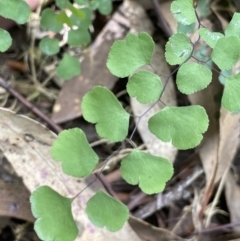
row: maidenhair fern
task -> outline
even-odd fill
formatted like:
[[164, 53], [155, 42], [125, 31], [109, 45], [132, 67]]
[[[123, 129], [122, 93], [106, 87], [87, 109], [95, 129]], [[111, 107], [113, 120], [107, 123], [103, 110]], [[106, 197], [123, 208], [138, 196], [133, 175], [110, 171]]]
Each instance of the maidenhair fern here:
[[[211, 83], [212, 75], [210, 60], [214, 62], [226, 76], [222, 81], [225, 85], [222, 100], [223, 107], [232, 112], [238, 112], [240, 108], [240, 74], [231, 75], [231, 70], [239, 60], [240, 50], [240, 13], [235, 13], [224, 33], [213, 32], [202, 26], [196, 11], [196, 7], [192, 0], [175, 0], [171, 5], [171, 12], [179, 24], [178, 32], [170, 37], [165, 47], [165, 59], [171, 65], [179, 65], [172, 74], [176, 72], [176, 84], [179, 91], [185, 94], [190, 94], [204, 89]], [[160, 77], [153, 72], [139, 69], [146, 65], [151, 65], [154, 51], [154, 40], [147, 33], [143, 32], [136, 34], [128, 34], [125, 39], [116, 41], [111, 47], [106, 65], [112, 74], [122, 78], [128, 76], [128, 82], [126, 88], [129, 96], [137, 99], [141, 103], [152, 105], [145, 114], [160, 101], [168, 82], [163, 86]], [[193, 148], [200, 144], [204, 134], [207, 130], [209, 122], [205, 109], [198, 105], [181, 107], [165, 106], [157, 113], [150, 118], [148, 122], [149, 129], [156, 137], [165, 142], [170, 142], [176, 147], [181, 150]], [[43, 186], [36, 189], [30, 197], [33, 215], [38, 219], [35, 223], [35, 229], [41, 240], [72, 241], [78, 236], [78, 230], [73, 218], [71, 207], [74, 197], [64, 197], [49, 187]], [[83, 117], [89, 122], [95, 124], [96, 130], [99, 136], [113, 142], [125, 141], [128, 136], [130, 116], [112, 92], [103, 86], [96, 86], [83, 97], [82, 104]], [[57, 13], [48, 7], [42, 12], [40, 25], [43, 29], [55, 32], [60, 32], [64, 24], [71, 28], [68, 38], [68, 44], [74, 46], [81, 45], [86, 46], [90, 41], [89, 27], [92, 19], [92, 11], [96, 9], [103, 14], [109, 14], [113, 8], [110, 0], [74, 0], [83, 7], [78, 7], [66, 0], [56, 0], [56, 4], [60, 9]], [[160, 156], [155, 156], [140, 150], [133, 149], [131, 153], [122, 160], [120, 169], [123, 179], [130, 184], [139, 186], [141, 190], [147, 194], [154, 194], [163, 191], [167, 181], [171, 179], [173, 172], [173, 167], [169, 160]], [[63, 172], [74, 177], [83, 178], [89, 176], [96, 168], [99, 158], [89, 144], [85, 135], [81, 129], [76, 128], [67, 130], [59, 134], [51, 149], [52, 158], [61, 163]], [[126, 206], [100, 189], [86, 204], [86, 213], [93, 224], [99, 227], [104, 227], [113, 232], [121, 229], [129, 217], [129, 212]], [[9, 0], [0, 2], [0, 15], [10, 18], [22, 25], [29, 19], [30, 9], [24, 0]], [[56, 70], [58, 75], [66, 80], [80, 73], [80, 62], [66, 53]], [[46, 55], [53, 55], [59, 52], [59, 40], [52, 38], [44, 38], [40, 43], [40, 48]], [[199, 58], [195, 48], [201, 37], [212, 50], [209, 62]], [[0, 29], [0, 52], [5, 51], [11, 44], [11, 36], [4, 30]], [[196, 25], [199, 38], [193, 43], [185, 33], [193, 31]], [[66, 9], [70, 10], [71, 16], [66, 15]], [[129, 139], [131, 140], [137, 128], [135, 128]], [[77, 25], [77, 29], [72, 28]], [[11, 11], [15, 9], [20, 11]]]

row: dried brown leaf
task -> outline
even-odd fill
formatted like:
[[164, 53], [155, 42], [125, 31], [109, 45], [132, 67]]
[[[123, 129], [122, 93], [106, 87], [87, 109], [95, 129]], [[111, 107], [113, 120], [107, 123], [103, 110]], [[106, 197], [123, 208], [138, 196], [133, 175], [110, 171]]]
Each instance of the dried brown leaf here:
[[5, 216], [17, 218], [28, 221], [32, 222], [35, 220], [30, 210], [30, 205], [29, 198], [30, 194], [29, 192], [24, 185], [11, 183], [7, 183], [2, 181], [0, 181], [0, 195], [1, 199], [0, 206], [0, 216]]
[[[225, 191], [226, 199], [230, 216], [231, 223], [239, 222], [240, 220], [240, 201], [239, 203], [240, 197], [240, 187], [237, 183], [234, 177], [231, 173], [229, 173], [225, 184]], [[235, 232], [240, 232], [240, 226], [238, 225], [234, 227]]]
[[134, 218], [136, 217], [131, 216], [129, 220], [129, 223], [136, 233], [145, 241], [183, 241], [185, 240], [181, 238], [176, 235], [170, 231], [165, 229], [155, 227], [145, 222], [140, 219]]

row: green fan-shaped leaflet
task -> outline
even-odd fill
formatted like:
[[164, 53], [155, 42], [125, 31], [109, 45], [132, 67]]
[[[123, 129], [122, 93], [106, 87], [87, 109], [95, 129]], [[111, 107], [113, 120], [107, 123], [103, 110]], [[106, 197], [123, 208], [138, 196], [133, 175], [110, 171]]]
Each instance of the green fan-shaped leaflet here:
[[209, 29], [205, 28], [200, 28], [199, 31], [199, 33], [202, 39], [212, 48], [214, 48], [217, 42], [220, 38], [224, 37], [225, 36], [221, 33], [215, 32], [211, 32]]
[[193, 106], [181, 107], [166, 107], [150, 118], [148, 123], [149, 129], [153, 134], [161, 140], [165, 142], [170, 142], [177, 148], [183, 150], [193, 148], [197, 146], [201, 142], [202, 138], [202, 134], [207, 130], [209, 121], [205, 110], [202, 106], [194, 105]]
[[10, 47], [12, 43], [12, 39], [9, 33], [5, 30], [0, 28], [0, 52], [4, 52]]
[[110, 0], [98, 0], [99, 4], [98, 2], [98, 8], [99, 12], [103, 15], [107, 15], [111, 13], [112, 11], [112, 1]]
[[225, 84], [227, 77], [231, 76], [232, 74], [232, 69], [228, 69], [230, 70], [225, 70], [221, 71], [218, 78], [221, 84], [224, 85], [225, 85]]
[[180, 23], [185, 25], [189, 25], [197, 21], [195, 12], [193, 4], [193, 0], [176, 0], [172, 2], [171, 7], [171, 12], [172, 12], [175, 19]]
[[136, 97], [137, 99], [140, 103], [146, 104], [154, 102], [158, 100], [163, 89], [161, 80], [159, 76], [151, 72], [143, 70], [140, 70], [132, 75], [129, 79], [127, 86], [127, 91], [131, 97]]
[[177, 76], [176, 80], [177, 86], [180, 91], [185, 94], [191, 94], [197, 91], [199, 91], [205, 88], [210, 84], [212, 77], [212, 73], [210, 69], [203, 65], [197, 63], [191, 62], [187, 62], [182, 65], [179, 69], [177, 73]]
[[185, 34], [181, 33], [177, 33], [172, 36], [169, 39], [165, 47], [165, 57], [168, 63], [172, 65], [175, 65], [183, 63], [185, 61], [191, 56], [192, 52], [192, 46], [189, 39]]
[[39, 46], [41, 50], [41, 51], [47, 55], [53, 55], [57, 54], [60, 50], [59, 45], [59, 40], [55, 38], [50, 38], [46, 37], [44, 38], [40, 41]]
[[189, 33], [193, 33], [195, 29], [196, 24], [195, 22], [189, 25], [184, 25], [180, 23], [178, 23], [177, 32], [180, 33], [180, 32], [185, 34]]
[[64, 54], [63, 58], [60, 62], [57, 68], [56, 67], [56, 72], [59, 77], [65, 80], [69, 80], [71, 78], [80, 74], [81, 72], [81, 66], [79, 60], [73, 57], [68, 54]]
[[226, 70], [231, 68], [235, 65], [239, 58], [240, 52], [240, 40], [238, 37], [234, 36], [227, 36], [229, 37], [224, 37], [219, 39], [215, 45], [215, 46], [211, 55], [211, 58], [217, 65], [221, 70]]
[[1, 0], [0, 3], [0, 15], [4, 17], [4, 18], [11, 19], [13, 20], [19, 24], [23, 24], [27, 22], [30, 16], [31, 11], [29, 5], [25, 2], [27, 1], [19, 0]]
[[133, 150], [129, 155], [122, 160], [120, 170], [123, 178], [130, 184], [135, 185], [139, 184], [140, 189], [147, 194], [151, 194], [158, 193], [164, 190], [167, 181], [172, 177], [173, 173], [173, 167], [171, 163], [167, 159], [149, 154], [139, 150]]
[[69, 32], [68, 39], [68, 43], [69, 45], [74, 47], [81, 46], [86, 46], [90, 43], [91, 39], [91, 36], [88, 30], [86, 29], [79, 29], [75, 30], [70, 30]]
[[124, 223], [128, 220], [129, 216], [129, 211], [127, 207], [119, 201], [112, 197], [108, 195], [108, 194], [101, 190], [100, 190], [87, 202], [86, 211], [87, 215], [90, 220], [95, 226], [103, 228], [104, 227], [110, 231], [114, 232], [119, 230], [123, 227]]
[[99, 0], [92, 0], [89, 5], [90, 7], [93, 11], [98, 9], [99, 5]]
[[52, 9], [48, 8], [42, 11], [41, 17], [40, 24], [43, 29], [50, 30], [54, 32], [60, 32], [63, 26], [63, 24], [57, 20], [57, 15]]
[[137, 35], [131, 33], [126, 36], [125, 40], [121, 40], [115, 41], [111, 48], [109, 53], [107, 62], [107, 66], [111, 73], [121, 78], [126, 77], [133, 73], [137, 69], [142, 66], [150, 63], [153, 55], [154, 47], [154, 43], [150, 35], [144, 32], [142, 32]]
[[229, 24], [225, 30], [225, 35], [228, 36], [238, 36], [236, 37], [240, 38], [240, 13], [235, 12], [230, 22], [229, 23]]
[[129, 119], [129, 115], [124, 109], [121, 104], [110, 90], [105, 87], [101, 86], [96, 86], [83, 97], [82, 104], [82, 110], [83, 116], [88, 122], [92, 123], [96, 123], [96, 130], [99, 136], [114, 142], [121, 141], [125, 139], [128, 133]]
[[210, 6], [211, 0], [198, 0], [197, 3], [197, 9], [199, 12], [201, 17], [206, 18], [211, 14], [211, 10]]
[[80, 5], [88, 5], [89, 4], [89, 0], [74, 0], [74, 2]]
[[199, 48], [194, 51], [194, 57], [198, 60], [206, 63], [210, 69], [212, 68], [212, 64], [213, 64], [211, 59], [210, 58], [209, 46], [205, 43], [203, 42], [200, 46]]
[[72, 13], [74, 15], [81, 19], [84, 19], [85, 18], [85, 14], [84, 11], [81, 11], [83, 10], [76, 7], [72, 4], [69, 2], [68, 3], [68, 8]]
[[57, 241], [74, 241], [78, 234], [78, 229], [72, 215], [71, 208], [72, 199], [64, 197], [49, 187], [47, 186], [41, 186], [35, 190], [32, 194], [30, 198], [32, 212], [35, 218], [37, 218], [34, 227], [35, 230], [41, 240], [48, 241], [52, 240]]
[[57, 6], [61, 9], [67, 8], [69, 1], [67, 0], [57, 0], [55, 1]]
[[62, 11], [56, 15], [56, 19], [59, 23], [64, 24], [64, 23], [67, 24], [71, 29], [73, 26], [73, 25], [70, 18], [66, 13], [64, 9], [63, 11]]
[[51, 154], [53, 158], [57, 161], [62, 163], [62, 168], [65, 173], [72, 176], [80, 178], [82, 177], [86, 177], [91, 174], [97, 164], [99, 159], [97, 155], [90, 146], [84, 133], [81, 129], [77, 128], [65, 130], [60, 133], [58, 137], [53, 144], [51, 148]]
[[73, 13], [70, 17], [72, 24], [77, 26], [79, 29], [84, 30], [82, 29], [86, 30], [88, 29], [92, 22], [92, 10], [89, 8], [82, 8], [81, 11], [83, 12], [84, 16], [84, 18], [82, 18], [74, 14]]
[[240, 110], [240, 73], [235, 75], [227, 77], [225, 81], [225, 86], [222, 98], [222, 104], [224, 108], [231, 112], [236, 112]]

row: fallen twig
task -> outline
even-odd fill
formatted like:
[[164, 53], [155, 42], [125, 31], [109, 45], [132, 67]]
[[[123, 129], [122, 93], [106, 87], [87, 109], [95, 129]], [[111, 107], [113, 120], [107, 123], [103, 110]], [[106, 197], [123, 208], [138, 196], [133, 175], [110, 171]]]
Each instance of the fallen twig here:
[[61, 132], [62, 130], [63, 129], [54, 122], [47, 116], [35, 106], [24, 98], [21, 94], [20, 94], [7, 83], [4, 79], [0, 77], [0, 86], [4, 88], [6, 90], [12, 95], [20, 102], [43, 120], [57, 133]]

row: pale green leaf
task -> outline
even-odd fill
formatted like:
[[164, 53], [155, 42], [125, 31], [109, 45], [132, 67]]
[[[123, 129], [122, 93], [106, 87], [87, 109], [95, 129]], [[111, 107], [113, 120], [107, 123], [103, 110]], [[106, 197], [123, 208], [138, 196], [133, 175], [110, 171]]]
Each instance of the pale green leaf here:
[[70, 17], [72, 24], [77, 26], [79, 29], [83, 29], [87, 30], [91, 24], [92, 22], [92, 12], [90, 8], [82, 8], [81, 10], [84, 14], [85, 15], [84, 18], [81, 18], [73, 14]]
[[193, 106], [181, 107], [166, 107], [156, 114], [149, 119], [149, 130], [157, 137], [161, 140], [165, 142], [170, 142], [177, 148], [183, 150], [193, 148], [197, 146], [201, 141], [203, 137], [202, 134], [207, 130], [208, 126], [208, 117], [204, 108], [200, 106], [194, 105]]
[[81, 46], [87, 46], [91, 41], [91, 37], [89, 31], [85, 29], [79, 29], [77, 30], [70, 30], [69, 32], [68, 39], [68, 43], [69, 45], [74, 47]]
[[194, 57], [199, 61], [205, 62], [209, 67], [211, 70], [212, 68], [212, 64], [213, 64], [211, 59], [210, 57], [211, 51], [208, 50], [210, 50], [209, 46], [205, 43], [203, 42], [200, 46], [200, 47], [195, 50], [194, 53]]
[[151, 63], [151, 61], [154, 49], [154, 43], [150, 35], [144, 32], [142, 32], [137, 35], [131, 33], [126, 36], [125, 40], [121, 40], [115, 41], [111, 48], [109, 53], [107, 62], [107, 66], [111, 73], [119, 77], [126, 77], [131, 74], [137, 69], [142, 66]]
[[98, 0], [99, 4], [98, 2], [99, 6], [98, 7], [99, 12], [103, 15], [109, 15], [112, 11], [112, 6], [113, 8], [112, 4], [112, 0]]
[[77, 8], [69, 2], [68, 5], [69, 10], [73, 13], [71, 14], [73, 14], [78, 17], [78, 18], [83, 19], [85, 18], [85, 14], [82, 10], [82, 9]]
[[64, 54], [64, 56], [62, 60], [60, 62], [57, 68], [56, 67], [56, 72], [59, 77], [65, 80], [67, 80], [71, 78], [80, 74], [81, 72], [81, 66], [79, 60], [73, 57], [68, 54]]
[[47, 55], [53, 55], [57, 54], [60, 50], [59, 45], [59, 40], [55, 38], [50, 38], [46, 37], [44, 38], [40, 41], [39, 46], [42, 52]]
[[229, 24], [225, 30], [225, 35], [228, 36], [238, 36], [236, 37], [240, 38], [240, 13], [235, 12], [230, 22], [229, 23]]
[[57, 6], [61, 9], [67, 8], [69, 1], [67, 0], [57, 0], [55, 1]]
[[90, 7], [93, 11], [94, 10], [98, 9], [99, 5], [99, 1], [97, 0], [92, 0], [90, 3]]
[[168, 63], [172, 65], [182, 64], [185, 61], [191, 56], [192, 52], [192, 48], [193, 48], [188, 37], [185, 34], [181, 33], [177, 33], [170, 37], [165, 47], [165, 57]]
[[172, 177], [173, 173], [173, 167], [171, 163], [167, 159], [149, 154], [139, 150], [133, 150], [129, 155], [122, 160], [120, 169], [123, 179], [130, 184], [135, 185], [139, 184], [139, 186], [143, 192], [150, 195], [151, 194], [162, 192], [164, 189], [167, 181]]
[[199, 91], [205, 88], [210, 84], [212, 77], [212, 73], [210, 69], [203, 65], [197, 63], [191, 62], [187, 62], [189, 63], [184, 63], [179, 69], [177, 73], [177, 77], [176, 80], [177, 86], [180, 91], [185, 94], [191, 94], [197, 91]]
[[128, 133], [129, 119], [129, 115], [122, 106], [121, 104], [115, 96], [110, 90], [105, 87], [101, 86], [96, 86], [83, 97], [82, 104], [82, 111], [84, 119], [91, 123], [96, 123], [96, 130], [99, 136], [114, 142], [121, 141], [125, 139]]
[[221, 84], [224, 85], [225, 85], [226, 79], [228, 77], [232, 75], [232, 69], [228, 69], [230, 70], [223, 70], [219, 73], [219, 77], [218, 78]]
[[51, 154], [54, 160], [62, 163], [62, 168], [65, 173], [72, 176], [80, 178], [85, 177], [91, 174], [97, 164], [99, 159], [97, 155], [90, 146], [84, 133], [81, 129], [77, 128], [72, 128], [74, 129], [65, 130], [60, 133], [51, 148]]
[[74, 2], [80, 5], [86, 5], [86, 7], [89, 3], [89, 0], [74, 0]]
[[63, 26], [62, 25], [57, 19], [57, 15], [52, 9], [48, 8], [44, 10], [43, 11], [41, 17], [40, 24], [43, 29], [50, 30], [54, 32], [60, 32]]
[[78, 234], [78, 229], [72, 215], [71, 208], [72, 199], [64, 197], [49, 187], [47, 186], [41, 186], [35, 190], [32, 194], [30, 198], [32, 212], [35, 218], [37, 218], [34, 227], [35, 230], [41, 240], [50, 241], [74, 241]]
[[163, 88], [161, 80], [159, 76], [151, 72], [143, 70], [140, 70], [132, 75], [129, 79], [127, 86], [127, 90], [128, 94], [132, 97], [136, 97], [139, 102], [145, 104], [151, 103], [157, 101], [159, 98]]
[[189, 25], [185, 25], [180, 23], [178, 23], [177, 32], [180, 33], [180, 32], [185, 34], [189, 33], [193, 33], [195, 29], [196, 24], [195, 22]]
[[0, 0], [0, 15], [4, 17], [4, 18], [11, 19], [18, 23], [18, 24], [22, 24], [26, 23], [29, 19], [31, 11], [29, 5], [23, 0]]
[[70, 17], [68, 17], [64, 9], [63, 11], [62, 11], [58, 14], [56, 15], [56, 19], [59, 23], [64, 24], [64, 23], [66, 24], [71, 28], [73, 25], [71, 21]]
[[183, 24], [185, 25], [189, 25], [197, 21], [195, 12], [193, 4], [193, 0], [176, 0], [172, 2], [171, 7], [171, 12], [172, 12], [174, 17], [178, 22]]
[[0, 52], [4, 52], [10, 47], [12, 43], [12, 39], [9, 33], [5, 30], [0, 28]]
[[209, 29], [205, 28], [200, 28], [199, 31], [199, 33], [202, 39], [212, 48], [214, 48], [216, 44], [219, 39], [224, 37], [225, 36], [221, 33], [215, 32], [211, 32]]
[[128, 220], [129, 216], [129, 211], [127, 207], [119, 201], [109, 195], [100, 189], [87, 203], [86, 210], [88, 217], [92, 223], [96, 226], [101, 228], [105, 227], [110, 231], [114, 232], [119, 230], [123, 227], [124, 223]]
[[237, 61], [238, 61], [240, 52], [240, 40], [238, 37], [234, 36], [230, 36], [228, 37], [224, 37], [219, 39], [216, 44], [211, 55], [211, 58], [217, 65], [221, 70], [226, 70], [232, 68]]
[[237, 74], [226, 78], [225, 82], [225, 86], [222, 98], [222, 104], [224, 108], [231, 112], [236, 112], [240, 110], [240, 73]]
[[210, 5], [210, 0], [198, 0], [197, 3], [197, 10], [199, 10], [201, 18], [202, 17], [207, 18], [211, 13], [211, 9], [209, 5]]

